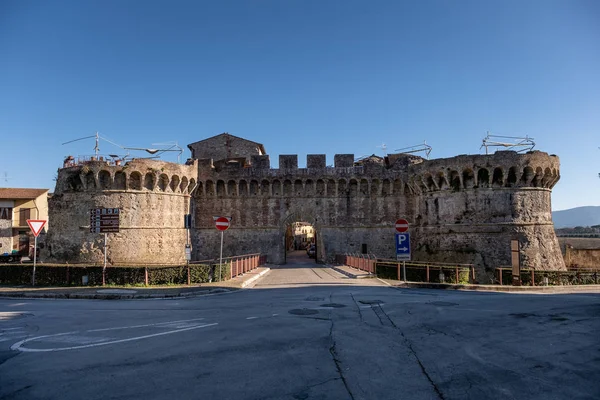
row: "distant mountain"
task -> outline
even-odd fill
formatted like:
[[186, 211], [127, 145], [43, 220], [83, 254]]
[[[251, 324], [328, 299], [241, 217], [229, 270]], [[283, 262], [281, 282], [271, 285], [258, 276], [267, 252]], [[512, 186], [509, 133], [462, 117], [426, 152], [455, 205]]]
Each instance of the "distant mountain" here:
[[596, 225], [600, 225], [600, 206], [586, 206], [582, 207], [578, 207], [570, 209], [552, 212], [552, 216], [555, 228], [566, 228], [580, 226], [586, 227]]

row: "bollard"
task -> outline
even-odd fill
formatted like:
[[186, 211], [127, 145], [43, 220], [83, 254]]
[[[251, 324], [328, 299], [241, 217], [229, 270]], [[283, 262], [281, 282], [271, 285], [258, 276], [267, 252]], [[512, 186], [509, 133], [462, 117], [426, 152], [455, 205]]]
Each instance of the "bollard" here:
[[[144, 267], [145, 281], [145, 286], [148, 286], [149, 281], [148, 278], [148, 268], [146, 267]], [[188, 275], [189, 277], [189, 274]]]
[[497, 271], [499, 271], [499, 284], [502, 285], [503, 285], [502, 280], [502, 270], [501, 268]]
[[455, 269], [455, 284], [458, 284], [459, 282], [459, 270], [457, 266]]
[[426, 282], [430, 283], [430, 271], [428, 263], [426, 266]]

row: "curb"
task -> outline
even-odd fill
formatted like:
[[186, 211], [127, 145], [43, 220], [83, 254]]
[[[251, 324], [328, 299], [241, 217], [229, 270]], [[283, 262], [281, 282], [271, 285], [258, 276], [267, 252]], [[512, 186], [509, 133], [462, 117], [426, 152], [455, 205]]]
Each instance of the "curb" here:
[[259, 273], [254, 276], [243, 282], [242, 281], [241, 287], [244, 288], [254, 283], [264, 275], [269, 272], [270, 272], [270, 268], [269, 267], [265, 267], [265, 269]]
[[509, 286], [505, 285], [501, 286], [483, 285], [465, 285], [430, 283], [403, 282], [399, 283], [390, 283], [377, 277], [380, 281], [394, 288], [432, 289], [445, 290], [470, 291], [509, 293], [544, 293], [553, 294], [564, 293], [568, 294], [573, 293], [600, 293], [600, 285], [570, 286], [533, 286]]
[[335, 266], [330, 266], [331, 268], [340, 273], [351, 278], [356, 279], [366, 279], [377, 278], [375, 274], [368, 273], [367, 275], [360, 275], [360, 276], [344, 270]]
[[77, 299], [100, 300], [118, 300], [141, 299], [166, 299], [187, 298], [233, 292], [232, 289], [218, 288], [216, 289], [212, 289], [199, 291], [178, 293], [179, 294], [104, 294], [66, 293], [25, 293], [21, 292], [15, 293], [0, 293], [0, 298], [38, 299]]

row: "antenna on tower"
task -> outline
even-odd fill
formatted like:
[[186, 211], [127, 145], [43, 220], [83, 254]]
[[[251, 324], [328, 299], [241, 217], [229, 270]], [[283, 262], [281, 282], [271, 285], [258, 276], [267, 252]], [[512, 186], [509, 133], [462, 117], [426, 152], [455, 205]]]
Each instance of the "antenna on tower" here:
[[[519, 152], [531, 151], [535, 146], [534, 138], [528, 137], [529, 136], [521, 137], [505, 136], [491, 135], [488, 130], [487, 135], [483, 140], [483, 143], [481, 147], [485, 147], [486, 151], [486, 156], [488, 153], [488, 147], [503, 147], [507, 149], [507, 150], [514, 149]], [[513, 139], [513, 142], [509, 142], [505, 141], [504, 142], [498, 141], [493, 140], [492, 138], [509, 139]]]
[[7, 182], [8, 182], [8, 181], [10, 178], [9, 179], [8, 174], [5, 170], [4, 175], [4, 181]]
[[382, 149], [384, 156], [385, 158], [387, 155], [387, 145], [384, 143], [383, 143], [379, 146], [375, 146]]
[[76, 139], [62, 143], [62, 145], [68, 144], [74, 142], [81, 140], [92, 138], [96, 139], [95, 140], [94, 152], [97, 160], [99, 155], [100, 149], [100, 142], [99, 144], [100, 139], [101, 139], [105, 141], [122, 149], [124, 149], [124, 147], [107, 139], [107, 138], [100, 136], [98, 132], [96, 130], [95, 135], [93, 135], [84, 137]]
[[425, 142], [424, 140], [423, 144], [416, 145], [403, 148], [394, 150], [394, 151], [406, 154], [410, 153], [425, 152], [427, 160], [428, 158], [429, 160], [429, 156], [432, 150], [432, 147]]

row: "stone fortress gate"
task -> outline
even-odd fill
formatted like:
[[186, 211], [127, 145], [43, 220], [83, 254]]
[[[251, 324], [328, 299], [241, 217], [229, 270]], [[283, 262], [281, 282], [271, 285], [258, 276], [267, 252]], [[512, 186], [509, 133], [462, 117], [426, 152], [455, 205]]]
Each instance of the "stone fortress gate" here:
[[399, 217], [410, 221], [412, 255], [414, 260], [475, 264], [480, 281], [496, 267], [511, 265], [510, 240], [519, 239], [522, 251], [522, 267], [538, 269], [566, 269], [551, 220], [551, 190], [559, 178], [559, 158], [537, 150], [521, 155], [513, 151], [500, 151], [490, 155], [463, 155], [451, 158], [428, 160], [409, 154], [391, 154], [384, 158], [373, 156], [356, 163], [353, 154], [337, 154], [329, 167], [325, 155], [307, 155], [306, 168], [298, 168], [298, 155], [279, 155], [279, 169], [270, 168], [270, 158], [262, 144], [225, 133], [188, 145], [193, 157], [185, 165], [149, 160], [135, 160], [122, 167], [88, 164], [60, 169], [55, 194], [49, 203], [53, 229], [47, 235], [54, 259], [90, 260], [98, 256], [100, 235], [89, 233], [89, 207], [120, 207], [123, 230], [112, 239], [111, 262], [184, 263], [186, 236], [183, 220], [186, 213], [193, 213], [193, 226], [190, 232], [193, 260], [219, 257], [220, 234], [214, 227], [213, 216], [232, 216], [231, 226], [225, 234], [224, 256], [251, 253], [266, 253], [270, 263], [285, 263], [285, 233], [289, 224], [298, 221], [309, 222], [316, 230], [317, 260], [331, 261], [336, 254], [367, 252], [382, 258], [395, 258], [394, 223]]

